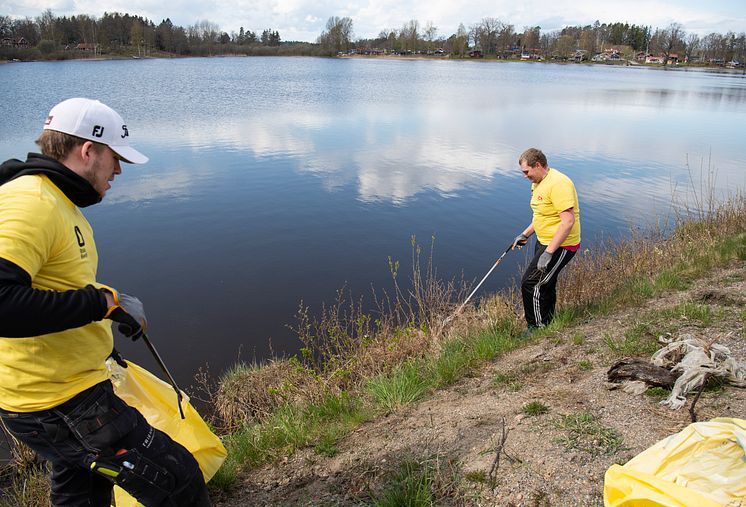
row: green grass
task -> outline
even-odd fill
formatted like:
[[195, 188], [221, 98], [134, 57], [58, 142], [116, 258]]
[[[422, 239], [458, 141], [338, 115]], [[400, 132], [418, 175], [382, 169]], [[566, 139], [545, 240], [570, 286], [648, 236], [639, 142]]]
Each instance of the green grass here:
[[493, 386], [498, 387], [496, 388], [507, 387], [511, 391], [515, 392], [519, 390], [523, 387], [523, 383], [519, 379], [518, 375], [511, 373], [502, 373], [495, 375], [492, 381]]
[[582, 371], [590, 371], [593, 367], [591, 362], [588, 360], [580, 360], [578, 364], [578, 369]]
[[[210, 486], [224, 489], [234, 483], [241, 468], [257, 466], [291, 453], [300, 446], [312, 445], [320, 456], [331, 456], [338, 452], [336, 442], [362, 421], [421, 399], [437, 388], [450, 385], [503, 354], [524, 344], [515, 338], [518, 334], [515, 321], [504, 321], [481, 332], [445, 343], [437, 355], [412, 359], [364, 383], [363, 390], [352, 390], [347, 401], [337, 398], [304, 408], [284, 406], [260, 423], [245, 426], [223, 438], [230, 453], [227, 461]], [[575, 308], [559, 308], [554, 322], [531, 337], [531, 342], [541, 341], [579, 321], [610, 313], [624, 306], [642, 304], [646, 299], [666, 291], [683, 289], [714, 267], [724, 265], [735, 259], [746, 260], [746, 234], [740, 233], [724, 238], [704, 252], [695, 252], [674, 262], [669, 268], [652, 276], [644, 274], [627, 276], [605, 296], [596, 298]], [[647, 355], [657, 349], [656, 337], [677, 319], [688, 323], [707, 325], [723, 315], [705, 305], [685, 303], [669, 314], [652, 314], [627, 331], [622, 337], [607, 335], [605, 341], [608, 349], [620, 354]], [[577, 449], [594, 454], [614, 454], [623, 448], [623, 440], [612, 429], [603, 427], [590, 413], [564, 415], [558, 424], [566, 432], [561, 441], [568, 449]], [[376, 505], [433, 505], [432, 474], [427, 467], [411, 462], [402, 466], [402, 472], [384, 493], [375, 499]], [[552, 363], [536, 362], [516, 367], [515, 372], [497, 374], [492, 382], [495, 387], [517, 390], [522, 388], [522, 376], [553, 369]], [[578, 332], [570, 339], [574, 345], [583, 345], [587, 338]], [[592, 366], [589, 361], [580, 361], [577, 368], [583, 370]], [[667, 396], [668, 391], [660, 392], [650, 389], [649, 396]], [[746, 310], [740, 312], [740, 320], [746, 320]], [[373, 400], [370, 407], [360, 400]]]
[[717, 319], [722, 318], [723, 313], [722, 309], [714, 310], [708, 305], [687, 302], [678, 305], [673, 308], [661, 311], [660, 313], [661, 317], [673, 320], [684, 321], [689, 324], [694, 324], [705, 327], [709, 326]]
[[658, 398], [662, 399], [670, 396], [671, 390], [661, 387], [651, 387], [646, 390], [644, 394], [649, 397]]
[[614, 353], [618, 355], [650, 355], [659, 349], [656, 335], [653, 331], [648, 323], [637, 323], [631, 328], [627, 330], [621, 338], [614, 337], [609, 333], [604, 334], [603, 341], [608, 348]]
[[466, 481], [474, 483], [485, 484], [489, 481], [487, 474], [484, 470], [477, 470], [471, 471], [466, 473], [464, 477]]
[[429, 463], [420, 463], [414, 460], [408, 459], [403, 462], [398, 473], [389, 483], [381, 494], [371, 496], [372, 505], [378, 507], [431, 507], [435, 501], [434, 487], [435, 481], [435, 472]]
[[565, 435], [557, 441], [568, 450], [579, 450], [595, 456], [600, 455], [612, 455], [624, 449], [623, 440], [615, 430], [603, 426], [592, 414], [585, 412], [562, 415], [557, 423], [558, 427], [565, 431]]
[[271, 416], [259, 423], [247, 425], [225, 437], [222, 441], [229, 453], [225, 463], [209, 483], [211, 488], [221, 490], [228, 489], [234, 484], [241, 469], [246, 466], [254, 467], [292, 453], [298, 448], [314, 443], [317, 454], [331, 456], [336, 453], [335, 443], [364, 421], [371, 419], [374, 415], [358, 398], [346, 393], [338, 395], [329, 395], [317, 404], [312, 404], [304, 408], [287, 404], [276, 410]]
[[377, 404], [388, 411], [392, 411], [402, 406], [420, 399], [432, 388], [432, 379], [428, 379], [423, 376], [422, 361], [410, 361], [393, 370], [390, 374], [383, 374], [370, 380], [367, 388], [368, 392]]
[[690, 283], [674, 271], [664, 271], [656, 276], [653, 282], [652, 287], [656, 293], [668, 290], [684, 290], [689, 287]]
[[549, 407], [543, 403], [539, 401], [533, 401], [526, 404], [521, 408], [524, 414], [531, 417], [541, 415], [546, 413], [549, 411]]
[[423, 359], [413, 360], [395, 369], [391, 373], [378, 376], [368, 382], [367, 390], [378, 405], [389, 411], [420, 399], [434, 388], [440, 388], [450, 385], [474, 371], [488, 361], [517, 347], [520, 342], [513, 337], [493, 328], [470, 338], [453, 340], [445, 344], [439, 355]]

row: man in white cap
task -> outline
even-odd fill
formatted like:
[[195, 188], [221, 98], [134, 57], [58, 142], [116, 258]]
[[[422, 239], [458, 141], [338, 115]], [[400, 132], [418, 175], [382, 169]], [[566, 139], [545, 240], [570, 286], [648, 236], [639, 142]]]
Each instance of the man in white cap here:
[[0, 416], [7, 429], [52, 464], [51, 501], [54, 506], [110, 506], [113, 484], [119, 485], [146, 506], [210, 506], [208, 492], [195, 458], [182, 446], [148, 424], [141, 414], [114, 394], [105, 362], [113, 350], [111, 320], [119, 323], [119, 331], [135, 340], [141, 336], [147, 323], [140, 300], [96, 282], [98, 257], [92, 229], [79, 209], [100, 202], [121, 170], [120, 162], [143, 164], [149, 159], [129, 145], [129, 130], [119, 114], [97, 100], [72, 98], [53, 107], [36, 142], [43, 154], [29, 154], [26, 161], [9, 160], [0, 166]]

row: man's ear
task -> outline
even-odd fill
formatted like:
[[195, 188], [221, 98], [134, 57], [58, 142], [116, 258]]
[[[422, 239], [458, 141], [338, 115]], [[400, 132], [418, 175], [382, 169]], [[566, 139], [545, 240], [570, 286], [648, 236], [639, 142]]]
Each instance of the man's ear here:
[[75, 148], [78, 152], [78, 154], [83, 162], [87, 163], [92, 155], [95, 148], [94, 143], [90, 141], [86, 141], [79, 146]]

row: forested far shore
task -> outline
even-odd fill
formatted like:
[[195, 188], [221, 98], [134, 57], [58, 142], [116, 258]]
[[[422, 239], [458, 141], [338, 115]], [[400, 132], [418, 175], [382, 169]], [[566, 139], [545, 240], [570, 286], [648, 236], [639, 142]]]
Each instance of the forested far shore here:
[[57, 16], [48, 8], [35, 18], [16, 18], [0, 14], [0, 60], [43, 60], [92, 58], [236, 55], [288, 55], [335, 56], [356, 54], [373, 55], [421, 55], [437, 57], [570, 61], [631, 62], [665, 65], [685, 64], [742, 67], [746, 57], [746, 32], [713, 33], [703, 36], [687, 32], [679, 22], [662, 28], [618, 22], [566, 27], [559, 30], [543, 31], [540, 26], [525, 26], [520, 30], [510, 23], [493, 17], [486, 17], [468, 26], [461, 23], [454, 34], [444, 34], [431, 22], [421, 23], [413, 18], [398, 28], [383, 28], [375, 38], [355, 38], [352, 18], [331, 16], [315, 42], [283, 41], [279, 31], [271, 28], [254, 31], [241, 26], [238, 32], [225, 32], [215, 23], [203, 20], [186, 27], [175, 25], [168, 17], [157, 24], [143, 16], [113, 12], [99, 17], [89, 15]]

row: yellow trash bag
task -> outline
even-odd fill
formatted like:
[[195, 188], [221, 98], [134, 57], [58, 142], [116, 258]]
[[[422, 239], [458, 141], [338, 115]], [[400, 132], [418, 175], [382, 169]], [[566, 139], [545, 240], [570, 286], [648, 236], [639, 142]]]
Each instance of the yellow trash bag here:
[[[206, 482], [210, 480], [220, 467], [227, 456], [227, 451], [218, 437], [212, 432], [196, 410], [192, 406], [187, 395], [183, 391], [182, 408], [186, 419], [181, 419], [176, 398], [176, 394], [171, 385], [161, 380], [146, 370], [130, 361], [126, 361], [128, 368], [123, 368], [110, 359], [107, 364], [111, 372], [111, 379], [115, 393], [129, 405], [138, 410], [151, 425], [167, 434], [175, 441], [181, 444], [195, 456]], [[136, 500], [116, 485], [114, 489], [116, 507], [133, 507], [139, 505]]]
[[680, 432], [662, 440], [638, 455], [623, 466], [614, 465], [606, 471], [604, 486], [604, 507], [746, 507], [746, 420], [733, 418], [717, 418], [707, 422], [693, 423]]

